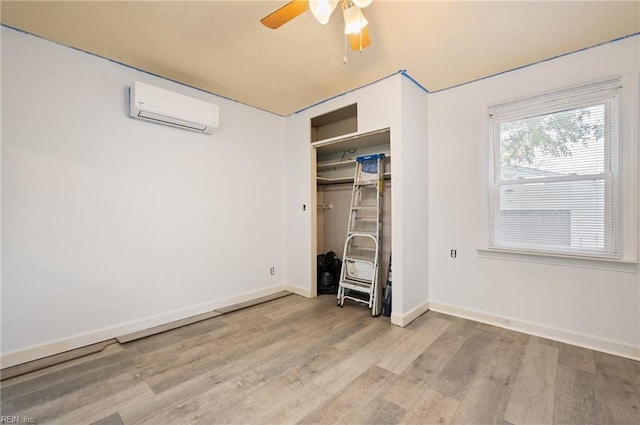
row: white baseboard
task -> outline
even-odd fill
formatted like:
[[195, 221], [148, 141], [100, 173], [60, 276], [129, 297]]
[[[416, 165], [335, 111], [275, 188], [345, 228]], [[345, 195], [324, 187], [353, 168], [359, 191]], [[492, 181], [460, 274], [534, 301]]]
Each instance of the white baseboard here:
[[430, 310], [504, 328], [558, 341], [635, 360], [640, 360], [640, 347], [632, 346], [618, 341], [614, 341], [580, 333], [550, 327], [530, 322], [512, 318], [496, 316], [491, 314], [474, 310], [464, 308], [436, 301], [429, 301]]
[[112, 339], [122, 337], [124, 341], [132, 340], [131, 335], [139, 335], [146, 334], [148, 330], [155, 329], [165, 330], [167, 324], [175, 323], [182, 324], [194, 317], [215, 316], [214, 310], [222, 309], [272, 295], [282, 291], [287, 291], [310, 297], [300, 292], [305, 292], [300, 288], [281, 284], [274, 286], [253, 291], [222, 299], [204, 303], [194, 306], [106, 328], [93, 331], [63, 339], [6, 353], [0, 356], [0, 368], [6, 368], [55, 355]]
[[413, 321], [426, 312], [430, 309], [430, 303], [427, 301], [417, 306], [405, 314], [401, 315], [393, 312], [391, 314], [391, 323], [397, 326], [404, 327]]
[[282, 289], [293, 293], [307, 298], [313, 298], [317, 295], [314, 294], [312, 295], [310, 290], [309, 289], [291, 285], [286, 284], [282, 286]]

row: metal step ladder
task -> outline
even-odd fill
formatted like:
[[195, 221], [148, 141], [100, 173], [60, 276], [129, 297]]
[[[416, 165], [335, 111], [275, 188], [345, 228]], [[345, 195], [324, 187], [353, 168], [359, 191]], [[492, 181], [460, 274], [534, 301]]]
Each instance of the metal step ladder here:
[[384, 184], [384, 161], [385, 155], [381, 153], [357, 157], [347, 234], [343, 255], [343, 262], [338, 289], [337, 300], [339, 306], [344, 306], [344, 301], [349, 300], [366, 304], [374, 317], [381, 314], [381, 287], [379, 278], [382, 253], [382, 200]]

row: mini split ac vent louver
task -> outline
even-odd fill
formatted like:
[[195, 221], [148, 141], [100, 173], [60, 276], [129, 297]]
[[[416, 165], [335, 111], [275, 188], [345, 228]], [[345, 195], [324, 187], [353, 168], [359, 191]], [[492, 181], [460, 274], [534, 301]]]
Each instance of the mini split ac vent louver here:
[[130, 90], [130, 117], [190, 130], [202, 133], [211, 134], [219, 124], [219, 106], [197, 99], [143, 83], [135, 81]]

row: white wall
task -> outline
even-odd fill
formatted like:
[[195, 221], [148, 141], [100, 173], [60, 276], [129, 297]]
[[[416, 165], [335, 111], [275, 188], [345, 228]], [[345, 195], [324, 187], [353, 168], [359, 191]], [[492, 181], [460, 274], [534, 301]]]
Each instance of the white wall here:
[[[481, 254], [475, 250], [485, 241], [486, 218], [486, 149], [489, 145], [486, 129], [486, 105], [617, 75], [625, 75], [625, 135], [626, 211], [625, 236], [628, 259], [635, 260], [637, 256], [638, 217], [637, 213], [638, 197], [638, 129], [638, 85], [640, 38], [634, 37], [552, 60], [438, 93], [429, 95], [429, 295], [431, 308], [477, 319], [636, 358], [640, 358], [640, 292], [637, 265], [618, 266], [588, 261], [559, 261], [517, 256], [492, 256]], [[450, 249], [457, 249], [458, 257], [452, 260], [449, 255]]]
[[427, 190], [429, 177], [427, 120], [428, 114], [428, 97], [424, 90], [408, 78], [403, 78], [401, 88], [402, 118], [401, 161], [394, 171], [394, 186], [399, 178], [403, 189], [398, 208], [393, 210], [402, 216], [402, 250], [393, 250], [393, 291], [396, 296], [396, 254], [400, 255], [403, 275], [403, 284], [401, 288], [402, 304], [399, 317], [395, 317], [394, 323], [405, 325], [427, 310], [429, 297], [428, 282], [428, 243], [429, 239], [428, 226], [429, 207]]
[[[2, 356], [3, 367], [211, 310], [222, 305], [280, 290], [285, 280], [285, 241], [284, 118], [162, 79], [10, 29], [2, 28]], [[128, 87], [136, 79], [221, 105], [220, 128], [211, 136], [131, 119], [128, 115]], [[268, 273], [271, 266], [277, 269], [274, 277]]]

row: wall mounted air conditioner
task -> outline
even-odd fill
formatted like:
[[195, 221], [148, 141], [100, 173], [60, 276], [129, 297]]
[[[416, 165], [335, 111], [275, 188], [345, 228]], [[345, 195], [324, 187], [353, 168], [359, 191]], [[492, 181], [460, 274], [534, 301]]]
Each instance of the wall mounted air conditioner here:
[[167, 90], [136, 81], [130, 88], [130, 115], [135, 118], [209, 134], [219, 125], [219, 106]]

